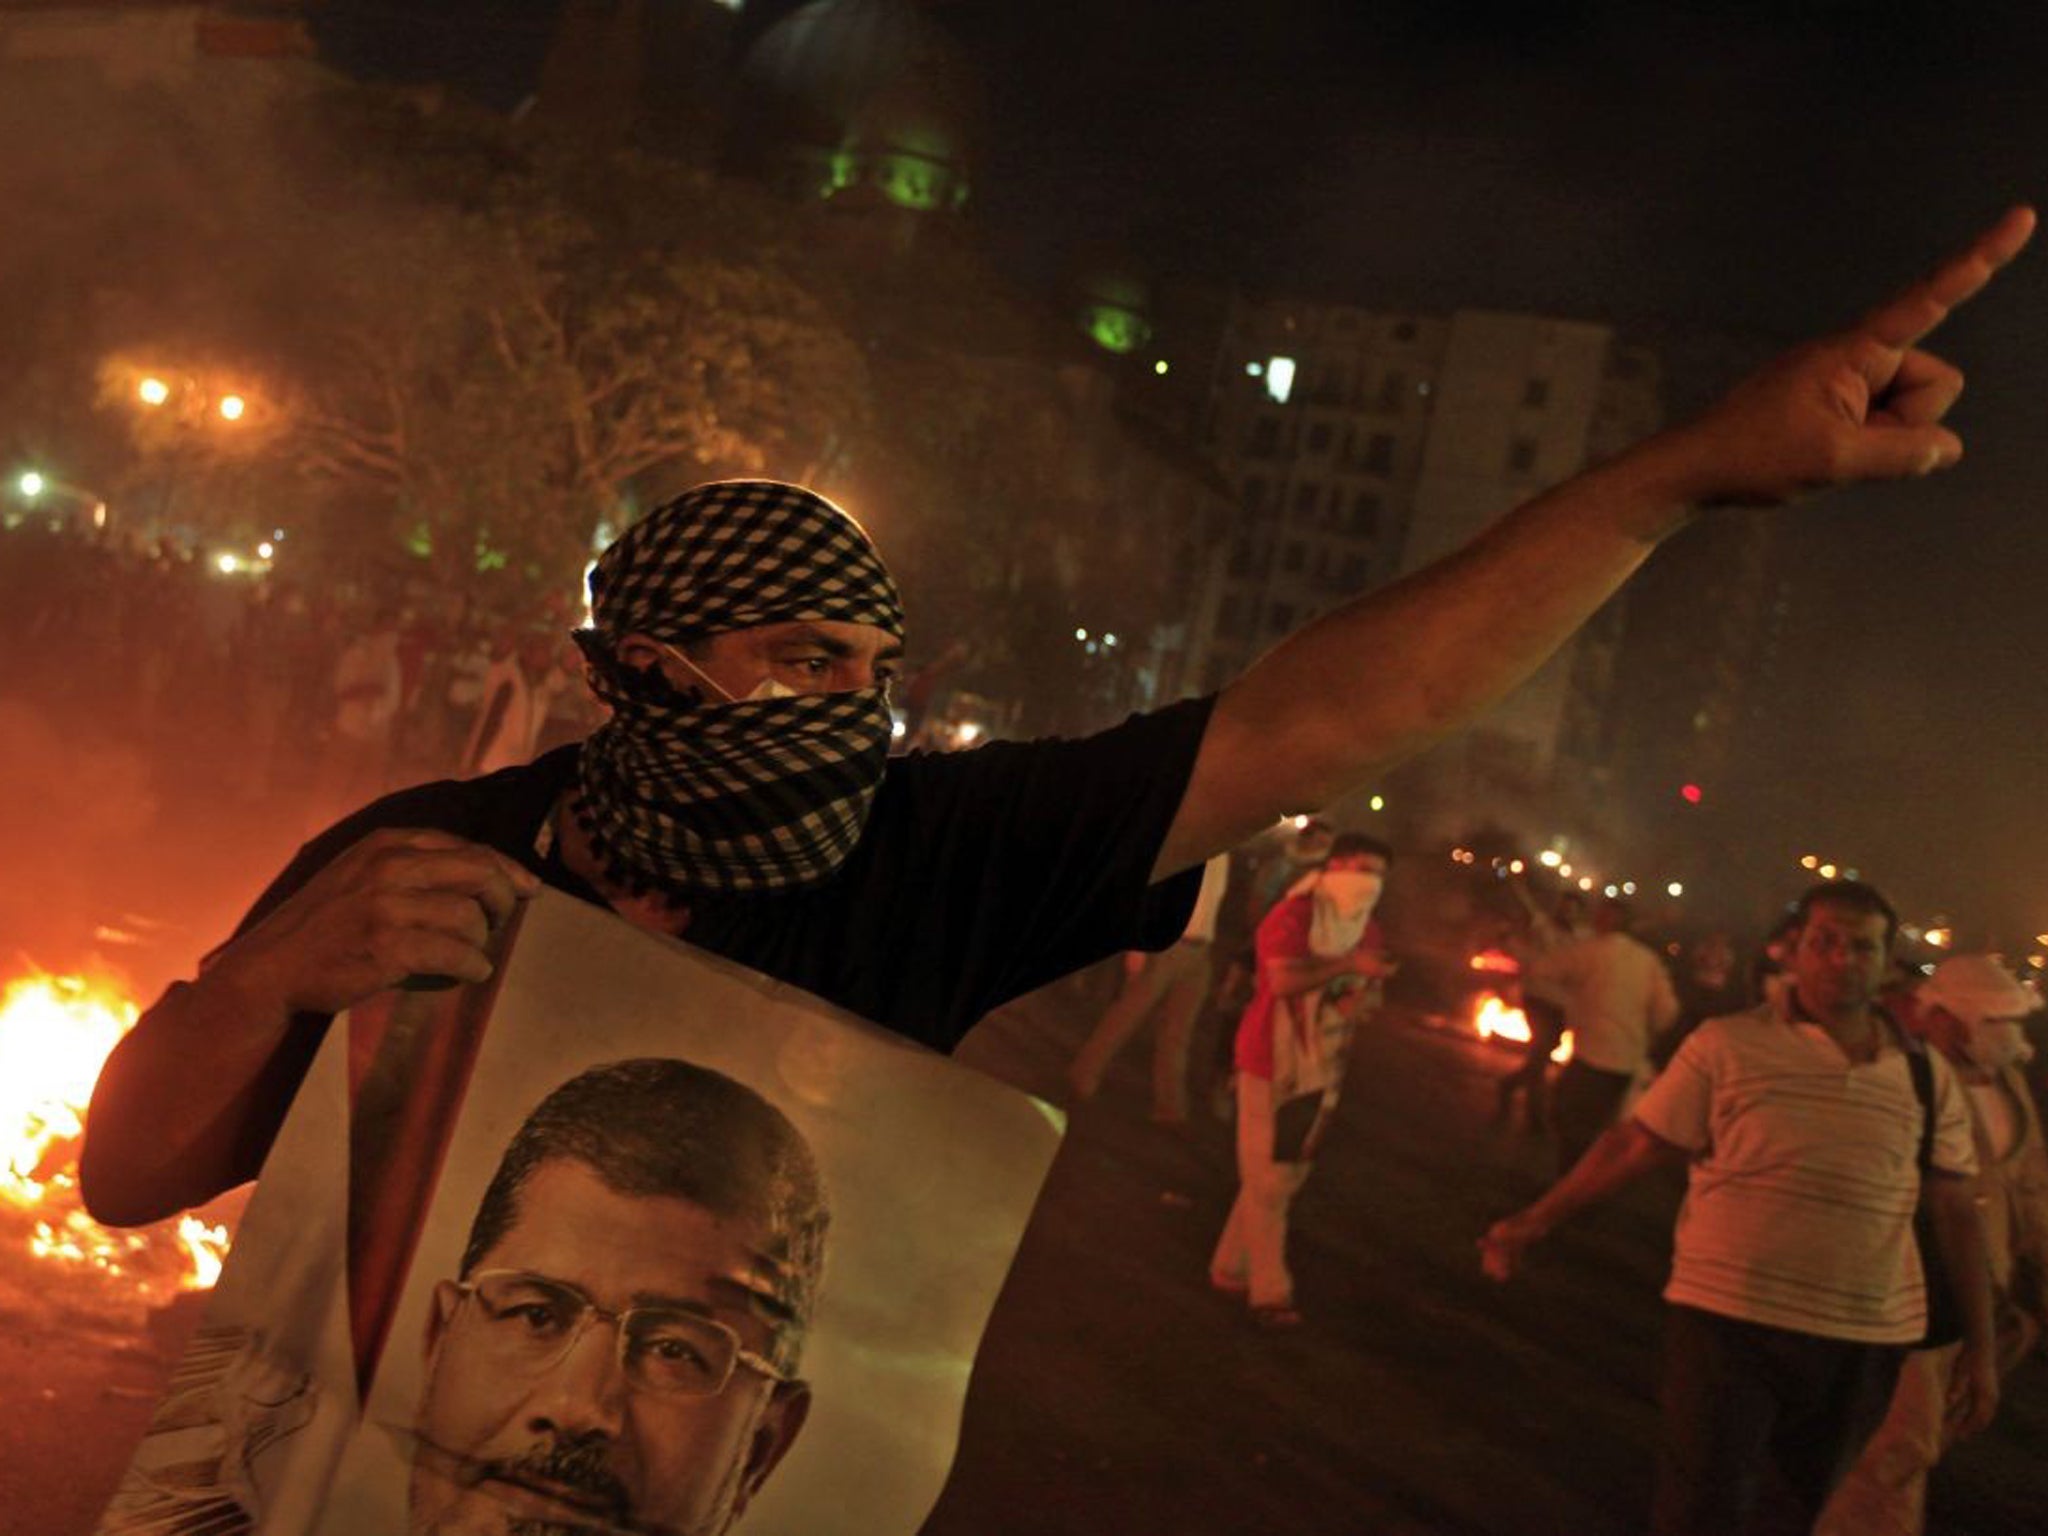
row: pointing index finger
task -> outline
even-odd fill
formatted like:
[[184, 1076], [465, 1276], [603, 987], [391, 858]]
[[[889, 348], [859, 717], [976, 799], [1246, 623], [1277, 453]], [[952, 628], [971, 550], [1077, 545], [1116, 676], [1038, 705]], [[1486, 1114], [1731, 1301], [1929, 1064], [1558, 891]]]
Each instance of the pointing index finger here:
[[1941, 323], [1955, 307], [1972, 297], [2026, 245], [2036, 226], [2033, 208], [2022, 205], [2013, 207], [1963, 251], [1944, 263], [1923, 279], [1867, 314], [1859, 328], [1886, 347], [1900, 350], [1912, 346]]

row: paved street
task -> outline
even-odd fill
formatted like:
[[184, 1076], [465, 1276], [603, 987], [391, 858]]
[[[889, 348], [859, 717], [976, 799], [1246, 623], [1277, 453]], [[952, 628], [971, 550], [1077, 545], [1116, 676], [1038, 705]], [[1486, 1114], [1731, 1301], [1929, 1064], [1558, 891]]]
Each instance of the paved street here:
[[[1205, 1284], [1205, 1259], [1231, 1195], [1228, 1127], [1204, 1118], [1188, 1136], [1161, 1132], [1144, 1119], [1143, 1052], [1134, 1045], [1101, 1098], [1078, 1114], [982, 1352], [954, 1476], [927, 1528], [929, 1536], [1034, 1536], [1061, 1531], [1230, 1536], [1251, 1532], [1617, 1536], [1639, 1529], [1647, 1491], [1660, 1270], [1674, 1189], [1654, 1190], [1561, 1238], [1514, 1288], [1498, 1291], [1479, 1276], [1470, 1244], [1487, 1220], [1534, 1190], [1533, 1150], [1485, 1127], [1489, 1080], [1510, 1058], [1491, 1048], [1390, 1018], [1363, 1041], [1342, 1125], [1300, 1203], [1295, 1264], [1310, 1325], [1295, 1335], [1262, 1334]], [[163, 1340], [64, 1313], [19, 1262], [0, 1265], [0, 1375], [9, 1408], [0, 1468], [0, 1532], [48, 1536], [82, 1534], [143, 1420], [163, 1363]], [[2016, 1383], [1995, 1431], [1957, 1455], [1938, 1485], [1934, 1530], [1949, 1536], [2016, 1536], [2037, 1531], [2048, 1493], [2048, 1370], [2037, 1363]], [[1108, 983], [1098, 974], [1053, 987], [987, 1023], [962, 1054], [974, 1064], [1021, 1085], [1050, 1092]]]

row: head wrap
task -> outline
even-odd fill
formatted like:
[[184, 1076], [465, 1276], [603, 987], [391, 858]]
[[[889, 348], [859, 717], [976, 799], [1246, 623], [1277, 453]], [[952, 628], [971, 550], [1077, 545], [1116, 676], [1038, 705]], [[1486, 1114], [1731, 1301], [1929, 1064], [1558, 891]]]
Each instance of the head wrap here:
[[857, 521], [829, 500], [807, 488], [777, 481], [735, 480], [700, 485], [653, 511], [614, 542], [597, 561], [590, 580], [594, 626], [610, 646], [633, 632], [672, 643], [779, 622], [826, 620], [871, 624], [901, 639], [905, 627], [897, 588], [867, 534]]
[[779, 482], [742, 480], [701, 485], [651, 513], [606, 550], [591, 575], [594, 631], [579, 632], [596, 691], [614, 712], [580, 750], [578, 819], [612, 878], [630, 887], [676, 893], [773, 891], [814, 885], [831, 876], [858, 842], [885, 765], [893, 726], [885, 689], [713, 702], [669, 688], [658, 673], [638, 674], [617, 661], [618, 643], [633, 633], [673, 644], [768, 624], [817, 620], [869, 624], [900, 637], [904, 622], [896, 589], [864, 529], [834, 504], [806, 488]]
[[2034, 989], [2018, 980], [1990, 955], [1962, 955], [1942, 960], [1916, 989], [1916, 999], [1923, 1005], [1939, 1006], [1963, 1022], [1972, 1025], [1991, 1019], [2019, 1019], [2043, 1007], [2042, 999]]

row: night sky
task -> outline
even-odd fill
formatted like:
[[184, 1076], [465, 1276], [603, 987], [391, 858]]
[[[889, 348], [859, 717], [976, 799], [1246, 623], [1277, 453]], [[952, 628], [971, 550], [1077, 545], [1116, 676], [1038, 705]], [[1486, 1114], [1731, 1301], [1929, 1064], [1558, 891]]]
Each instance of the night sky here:
[[[1773, 3], [1480, 5], [1120, 0], [1115, 5], [958, 3], [936, 8], [984, 64], [990, 131], [979, 151], [976, 212], [994, 249], [1022, 277], [1056, 284], [1080, 249], [1124, 252], [1136, 270], [1393, 308], [1497, 307], [1609, 320], [1665, 348], [1670, 403], [1683, 410], [1726, 380], [1693, 360], [1751, 353], [1854, 315], [2014, 201], [2048, 199], [2048, 26], [2022, 5]], [[1792, 859], [1807, 848], [1861, 867], [1924, 916], [1936, 905], [2016, 941], [2048, 927], [2048, 829], [2036, 800], [2048, 756], [2038, 742], [2048, 621], [2034, 595], [2048, 545], [2041, 515], [2048, 249], [2038, 249], [1936, 341], [1972, 378], [1954, 420], [1970, 448], [1966, 465], [1937, 485], [1848, 494], [1798, 512], [1782, 557], [1795, 576], [1794, 653], [1755, 751], [1783, 768], [1771, 803], [1721, 808], [1744, 833]]]

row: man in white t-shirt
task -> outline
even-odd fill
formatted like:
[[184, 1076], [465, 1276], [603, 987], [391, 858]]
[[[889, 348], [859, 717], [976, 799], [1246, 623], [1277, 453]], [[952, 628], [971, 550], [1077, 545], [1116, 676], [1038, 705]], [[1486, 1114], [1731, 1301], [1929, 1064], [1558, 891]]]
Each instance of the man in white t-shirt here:
[[1957, 1433], [1982, 1429], [1997, 1406], [1997, 1374], [1983, 1232], [1973, 1198], [1976, 1159], [1963, 1092], [1945, 1060], [1929, 1055], [1933, 1125], [1928, 1177], [1918, 1167], [1924, 1118], [1906, 1052], [1918, 1049], [1878, 1006], [1897, 918], [1878, 891], [1854, 881], [1817, 885], [1801, 898], [1790, 985], [1776, 1003], [1700, 1025], [1634, 1109], [1536, 1203], [1496, 1224], [1479, 1243], [1488, 1274], [1505, 1281], [1526, 1249], [1571, 1215], [1660, 1164], [1688, 1160], [1690, 1181], [1676, 1230], [1661, 1397], [1663, 1426], [1651, 1530], [1657, 1536], [1743, 1531], [1773, 1464], [1810, 1524], [1884, 1414], [1902, 1357], [1926, 1332], [1927, 1306], [1912, 1217], [1924, 1199], [1964, 1329], [1956, 1373]]
[[1631, 914], [1625, 902], [1609, 898], [1594, 910], [1592, 934], [1553, 953], [1541, 966], [1538, 980], [1562, 1000], [1566, 1026], [1573, 1035], [1572, 1059], [1559, 1074], [1554, 1101], [1560, 1168], [1569, 1169], [1614, 1120], [1639, 1074], [1647, 1067], [1652, 1039], [1674, 1025], [1680, 1008], [1663, 957], [1629, 933]]

